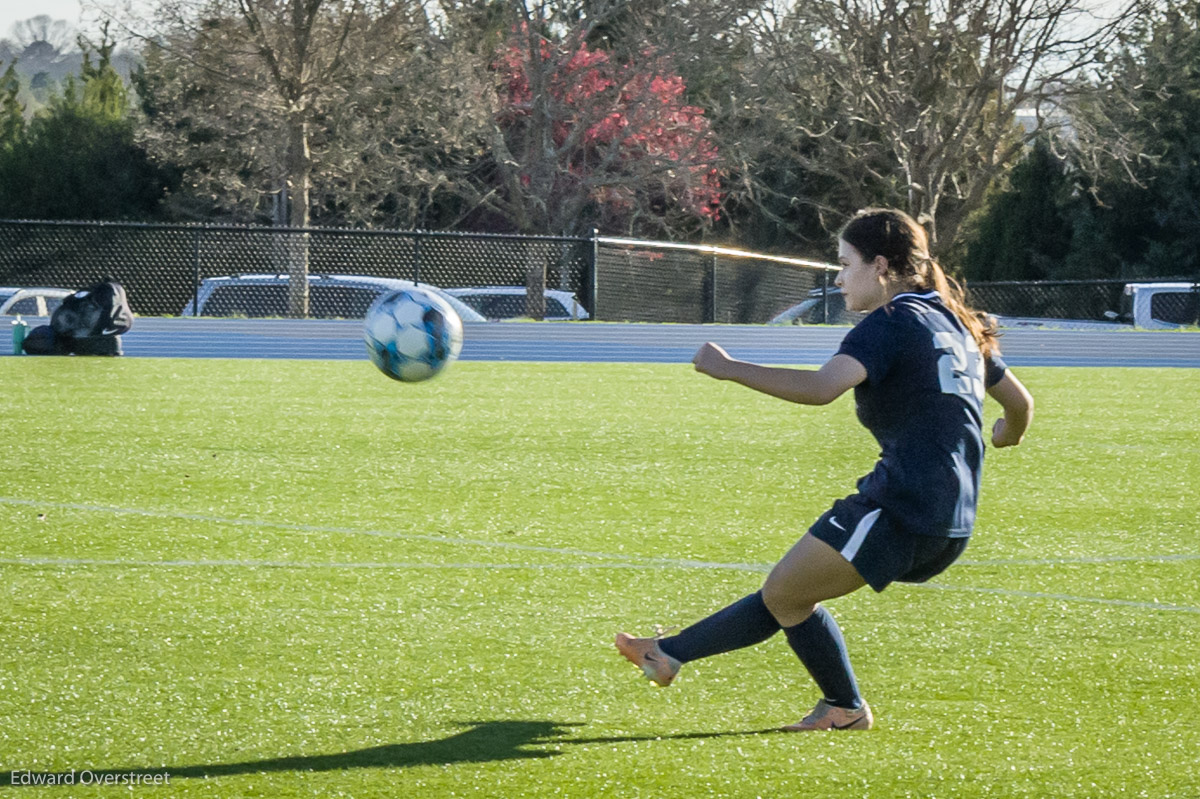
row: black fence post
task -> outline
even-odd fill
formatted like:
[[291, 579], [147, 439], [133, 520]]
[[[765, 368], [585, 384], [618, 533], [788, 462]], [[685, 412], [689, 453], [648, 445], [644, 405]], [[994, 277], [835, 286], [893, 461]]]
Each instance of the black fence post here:
[[596, 321], [599, 305], [598, 299], [599, 293], [598, 272], [599, 250], [599, 232], [598, 228], [593, 228], [591, 237], [590, 258], [590, 292], [588, 312], [591, 319]]
[[413, 253], [412, 276], [412, 282], [420, 284], [421, 248], [421, 238], [420, 234], [415, 234], [413, 240]]
[[1200, 274], [1193, 279], [1191, 290], [1192, 295], [1191, 300], [1191, 318], [1190, 325], [1200, 326]]
[[719, 265], [716, 261], [716, 253], [713, 253], [713, 262], [712, 267], [713, 275], [708, 279], [712, 282], [713, 292], [712, 296], [713, 306], [709, 313], [714, 323], [720, 319], [716, 315], [716, 308], [720, 299], [718, 295], [718, 288], [716, 288], [716, 271]]
[[710, 259], [709, 270], [704, 287], [704, 293], [707, 306], [704, 310], [702, 319], [703, 323], [714, 323], [718, 321], [718, 291], [717, 282], [718, 260], [717, 255], [713, 254]]
[[829, 293], [829, 271], [826, 269], [822, 269], [822, 311], [821, 316], [822, 324], [828, 324], [829, 320], [829, 305], [828, 301]]
[[197, 318], [200, 314], [199, 301], [199, 290], [202, 279], [201, 275], [200, 256], [200, 240], [203, 232], [203, 228], [197, 228], [193, 237], [193, 283], [192, 316]]

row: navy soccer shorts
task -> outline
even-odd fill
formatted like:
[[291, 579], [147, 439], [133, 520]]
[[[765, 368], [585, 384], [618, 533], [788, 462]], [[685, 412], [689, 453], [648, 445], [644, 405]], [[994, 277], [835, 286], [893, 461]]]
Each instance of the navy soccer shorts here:
[[832, 508], [820, 517], [809, 530], [812, 535], [836, 549], [875, 591], [880, 592], [894, 581], [917, 583], [927, 581], [943, 571], [957, 559], [967, 546], [968, 537], [954, 538], [913, 534], [893, 524], [880, 507], [857, 494], [835, 502]]

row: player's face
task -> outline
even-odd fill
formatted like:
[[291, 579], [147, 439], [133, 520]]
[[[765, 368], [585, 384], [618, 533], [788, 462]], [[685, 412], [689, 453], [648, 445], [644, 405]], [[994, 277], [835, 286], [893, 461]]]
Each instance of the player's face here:
[[880, 256], [867, 262], [856, 248], [844, 241], [839, 240], [838, 259], [842, 268], [835, 280], [835, 284], [842, 290], [847, 310], [869, 312], [885, 304], [888, 299], [886, 276], [886, 260]]

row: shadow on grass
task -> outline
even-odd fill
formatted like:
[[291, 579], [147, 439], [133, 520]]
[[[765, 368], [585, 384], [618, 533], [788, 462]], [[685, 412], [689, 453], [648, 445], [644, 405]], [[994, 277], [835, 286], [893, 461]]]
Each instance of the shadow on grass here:
[[[393, 744], [334, 754], [293, 756], [241, 762], [154, 768], [92, 769], [87, 772], [93, 784], [112, 778], [167, 776], [171, 779], [188, 778], [207, 778], [280, 772], [321, 772], [368, 768], [405, 768], [414, 766], [493, 762], [524, 759], [542, 759], [559, 755], [560, 751], [531, 748], [540, 746], [595, 745], [664, 740], [695, 740], [763, 734], [777, 730], [701, 733], [655, 736], [624, 736], [581, 738], [567, 737], [578, 724], [543, 721], [489, 721], [464, 724], [468, 729], [446, 738], [433, 741]], [[14, 783], [21, 771], [9, 771], [0, 775], [0, 787], [31, 787], [35, 785], [62, 784], [70, 772], [38, 773]], [[81, 779], [82, 770], [76, 770], [75, 780]]]

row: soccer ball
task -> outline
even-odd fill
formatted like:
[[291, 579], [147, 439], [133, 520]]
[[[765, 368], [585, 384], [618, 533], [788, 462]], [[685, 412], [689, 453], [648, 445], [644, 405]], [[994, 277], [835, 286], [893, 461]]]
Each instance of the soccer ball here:
[[462, 346], [463, 327], [459, 315], [444, 299], [429, 291], [414, 286], [379, 295], [368, 310], [365, 321], [364, 337], [369, 358], [387, 377], [406, 382], [423, 381], [436, 375], [458, 356]]

